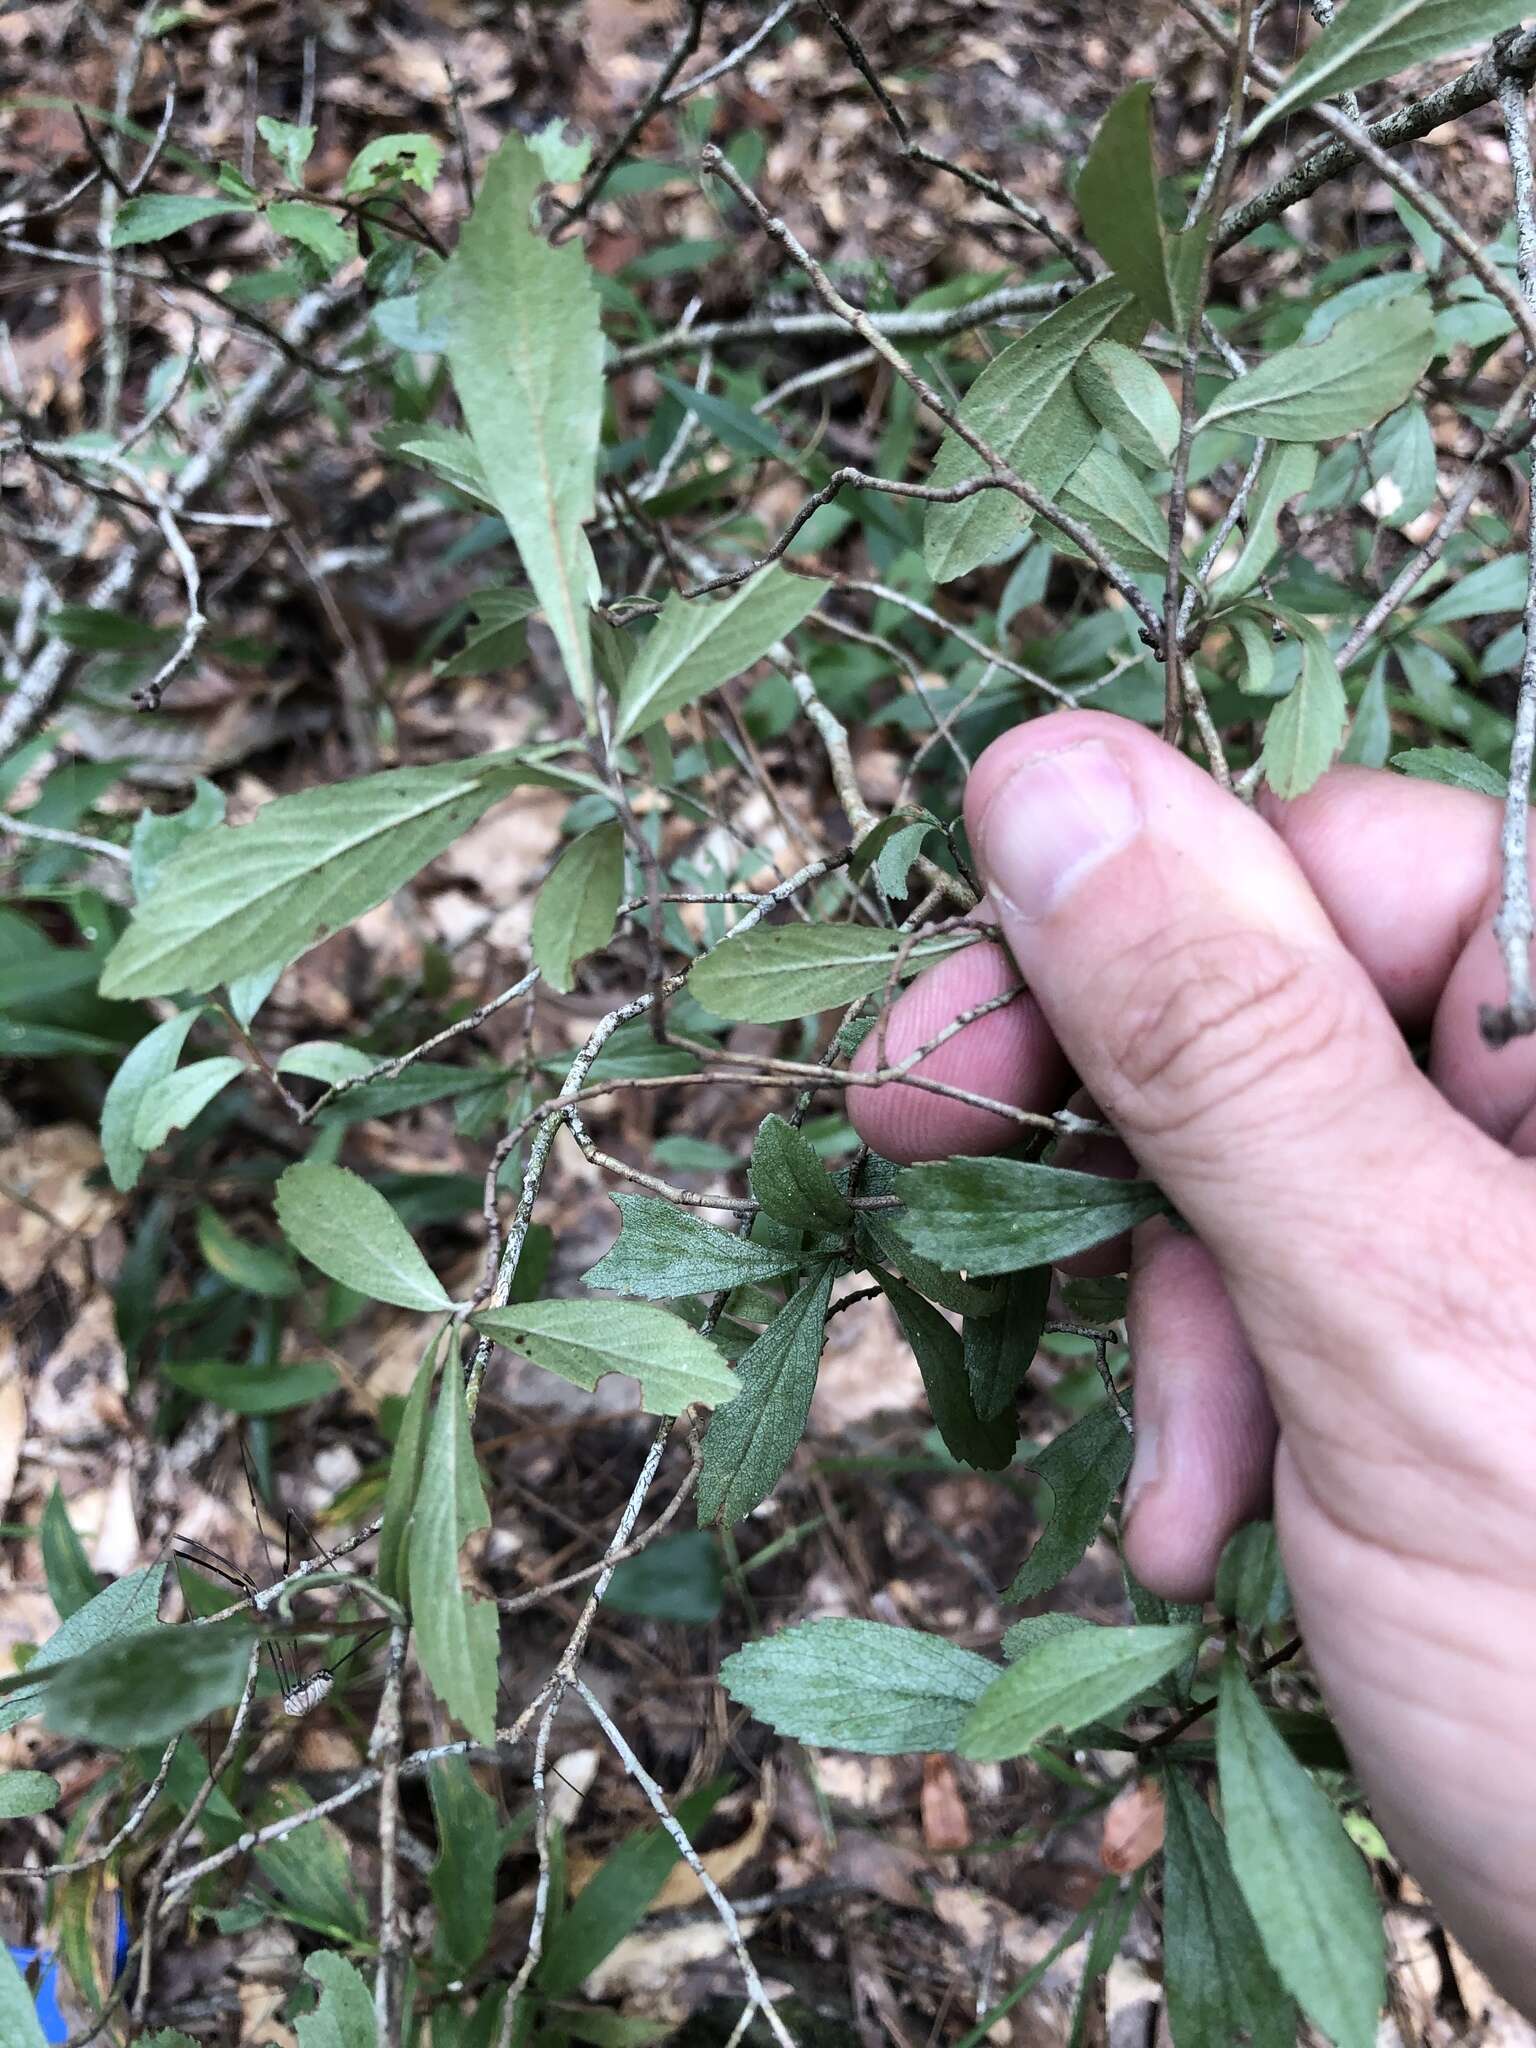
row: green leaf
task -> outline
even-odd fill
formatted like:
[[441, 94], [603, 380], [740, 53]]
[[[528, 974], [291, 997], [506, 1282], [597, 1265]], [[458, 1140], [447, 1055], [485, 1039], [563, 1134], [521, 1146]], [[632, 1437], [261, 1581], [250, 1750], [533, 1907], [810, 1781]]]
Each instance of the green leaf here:
[[1002, 1411], [986, 1422], [979, 1417], [970, 1388], [961, 1336], [938, 1310], [896, 1278], [876, 1268], [873, 1275], [892, 1307], [919, 1366], [931, 1413], [947, 1449], [956, 1459], [984, 1470], [1001, 1471], [1010, 1464], [1018, 1436], [1016, 1415]]
[[723, 1662], [719, 1678], [731, 1696], [780, 1733], [815, 1746], [886, 1755], [952, 1751], [969, 1714], [1000, 1678], [997, 1665], [934, 1634], [860, 1619], [829, 1619], [798, 1624], [737, 1651]]
[[1419, 749], [1408, 749], [1395, 754], [1388, 765], [1395, 771], [1411, 777], [1432, 781], [1502, 799], [1506, 793], [1506, 780], [1490, 766], [1466, 751], [1442, 747], [1430, 747]]
[[10, 2048], [48, 2048], [33, 1997], [6, 1944], [0, 1943], [0, 2035]]
[[[1113, 450], [1100, 445], [1089, 450], [1057, 497], [1063, 510], [1085, 523], [1120, 564], [1135, 573], [1158, 575], [1166, 573], [1168, 545], [1166, 520], [1140, 479]], [[1075, 543], [1058, 533], [1053, 543], [1057, 550], [1074, 558], [1085, 559]]]
[[[0, 1820], [28, 1817], [47, 1811], [57, 1804], [63, 1793], [57, 1780], [47, 1773], [24, 1769], [0, 1772]], [[3, 2002], [0, 2002], [0, 2018], [3, 2018]]]
[[256, 1633], [244, 1619], [202, 1626], [159, 1627], [123, 1636], [67, 1660], [49, 1673], [40, 1702], [43, 1719], [53, 1732], [122, 1751], [142, 1745], [161, 1745], [197, 1721], [234, 1704], [243, 1690]]
[[1119, 279], [1135, 291], [1148, 316], [1173, 329], [1177, 323], [1169, 289], [1164, 232], [1159, 209], [1151, 127], [1152, 83], [1139, 82], [1118, 97], [1104, 117], [1077, 182], [1076, 201], [1089, 238]]
[[1029, 1461], [1032, 1470], [1047, 1481], [1052, 1495], [1051, 1517], [1004, 1597], [1020, 1604], [1050, 1590], [1078, 1564], [1095, 1538], [1129, 1469], [1133, 1440], [1117, 1409], [1107, 1401], [1080, 1418]]
[[1348, 736], [1340, 756], [1341, 761], [1374, 768], [1385, 767], [1393, 738], [1385, 682], [1385, 656], [1380, 656], [1374, 664], [1354, 712]]
[[382, 1591], [398, 1600], [406, 1595], [406, 1545], [425, 1455], [429, 1407], [443, 1333], [439, 1328], [426, 1349], [407, 1398], [389, 1464], [380, 1531], [377, 1576]]
[[[279, 1894], [290, 1918], [311, 1930], [337, 1939], [367, 1941], [369, 1913], [353, 1882], [350, 1844], [335, 1822], [322, 1815], [293, 1828], [284, 1836], [255, 1848], [254, 1859], [262, 1874]], [[313, 1802], [302, 1786], [292, 1782], [279, 1782], [257, 1804], [251, 1820], [259, 1827], [304, 1814]]]
[[1150, 1182], [1116, 1180], [1015, 1159], [956, 1158], [902, 1170], [896, 1187], [907, 1207], [896, 1215], [896, 1228], [925, 1256], [972, 1274], [1006, 1273], [1070, 1258], [1118, 1235], [1165, 1208], [1162, 1196]]
[[140, 1097], [132, 1131], [132, 1143], [143, 1155], [152, 1151], [164, 1142], [171, 1130], [188, 1126], [232, 1081], [246, 1072], [243, 1062], [229, 1054], [204, 1059], [150, 1082]]
[[[732, 1021], [783, 1022], [845, 1005], [885, 988], [904, 940], [902, 934], [872, 926], [796, 924], [755, 929], [722, 943], [695, 965], [688, 986], [698, 1001], [717, 1015]], [[902, 962], [903, 976], [915, 973], [968, 941], [953, 934], [912, 945]]]
[[1431, 305], [1422, 292], [1411, 292], [1385, 305], [1363, 308], [1339, 321], [1322, 342], [1282, 349], [1223, 388], [1197, 424], [1200, 432], [1216, 426], [1273, 439], [1308, 442], [1341, 436], [1372, 425], [1406, 401], [1429, 362], [1434, 344]]
[[141, 901], [153, 888], [164, 863], [194, 834], [224, 822], [226, 803], [223, 793], [214, 785], [199, 777], [194, 784], [194, 800], [178, 812], [157, 814], [147, 810], [141, 812], [130, 835], [131, 879], [135, 898]]
[[1372, 2048], [1385, 1989], [1383, 1927], [1367, 1870], [1325, 1795], [1294, 1757], [1248, 1685], [1236, 1647], [1229, 1646], [1220, 1671], [1216, 1736], [1217, 1759], [1227, 1844], [1236, 1878], [1276, 1974], [1317, 2026], [1340, 2048]]
[[256, 1244], [239, 1236], [213, 1209], [205, 1205], [198, 1210], [197, 1225], [199, 1247], [209, 1268], [233, 1286], [269, 1299], [283, 1299], [297, 1291], [300, 1280], [290, 1260], [280, 1247]]
[[266, 219], [275, 233], [298, 244], [316, 256], [328, 274], [355, 260], [359, 253], [356, 237], [344, 227], [335, 215], [324, 207], [309, 201], [283, 200], [273, 202], [266, 208]]
[[480, 676], [520, 664], [526, 653], [526, 620], [539, 606], [534, 592], [514, 586], [496, 586], [479, 591], [466, 602], [476, 623], [467, 633], [462, 651], [436, 670], [442, 680], [465, 676]]
[[[899, 1233], [893, 1213], [876, 1210], [856, 1211], [860, 1244], [865, 1255], [872, 1254], [876, 1262], [891, 1267], [918, 1292], [937, 1305], [977, 1321], [994, 1316], [1003, 1308], [1003, 1294], [994, 1283], [975, 1284], [917, 1254]], [[888, 1192], [888, 1188], [869, 1185], [870, 1177], [867, 1168], [863, 1193]]]
[[821, 1163], [820, 1158], [801, 1132], [775, 1113], [767, 1115], [758, 1130], [749, 1170], [751, 1193], [769, 1217], [793, 1228], [822, 1232], [844, 1232], [852, 1223], [854, 1213]]
[[300, 2048], [378, 2048], [372, 1990], [357, 1969], [339, 1954], [323, 1951], [306, 1957], [303, 1970], [323, 1988], [316, 2010], [297, 2019], [295, 2025]]
[[1009, 1409], [1035, 1358], [1047, 1318], [1052, 1269], [1043, 1265], [1008, 1275], [1003, 1281], [1001, 1308], [991, 1305], [984, 1315], [967, 1314], [961, 1329], [966, 1377], [978, 1415], [985, 1422]]
[[451, 261], [423, 294], [429, 319], [444, 332], [453, 382], [496, 509], [502, 514], [556, 639], [576, 696], [590, 720], [595, 706], [588, 607], [597, 594], [595, 566], [582, 527], [593, 511], [595, 466], [604, 399], [603, 348], [598, 299], [579, 243], [572, 239], [556, 250], [531, 226], [530, 212], [544, 170], [526, 142], [514, 133], [505, 139], [486, 170], [478, 199]]
[[50, 1669], [68, 1660], [88, 1657], [120, 1637], [154, 1628], [165, 1567], [162, 1562], [129, 1575], [105, 1587], [95, 1598], [68, 1617], [32, 1658], [23, 1677], [0, 1683], [0, 1733], [39, 1709]]
[[1107, 1627], [1062, 1634], [1037, 1645], [994, 1680], [966, 1720], [958, 1745], [961, 1754], [975, 1761], [1002, 1761], [1025, 1754], [1052, 1730], [1069, 1731], [1118, 1712], [1199, 1648], [1205, 1631], [1200, 1623], [1170, 1627]]
[[459, 1581], [459, 1553], [468, 1536], [491, 1522], [458, 1373], [444, 1375], [427, 1439], [407, 1544], [411, 1615], [421, 1664], [436, 1694], [479, 1743], [494, 1741], [498, 1630], [495, 1604], [466, 1595]]
[[203, 220], [220, 216], [244, 214], [254, 210], [249, 202], [200, 194], [150, 194], [127, 198], [120, 208], [112, 227], [111, 247], [121, 248], [151, 243], [180, 232]]
[[1437, 472], [1436, 452], [1427, 412], [1421, 404], [1409, 403], [1386, 417], [1373, 434], [1367, 456], [1384, 522], [1399, 529], [1410, 523], [1434, 503]]
[[411, 183], [430, 193], [440, 169], [442, 152], [437, 142], [423, 133], [402, 133], [376, 137], [364, 146], [353, 159], [343, 182], [342, 194], [348, 197], [373, 190], [377, 186], [397, 182]]
[[[571, 1903], [544, 1952], [536, 1977], [538, 1988], [549, 1998], [571, 1997], [625, 1936], [637, 1928], [681, 1855], [673, 1836], [658, 1824], [629, 1834], [612, 1850]], [[729, 1787], [729, 1780], [718, 1780], [696, 1790], [678, 1803], [674, 1818], [689, 1839], [703, 1826]]]
[[1287, 696], [1278, 703], [1266, 722], [1261, 759], [1269, 786], [1277, 795], [1287, 799], [1306, 792], [1327, 769], [1343, 742], [1348, 716], [1347, 699], [1332, 651], [1321, 631], [1312, 621], [1294, 612], [1277, 613], [1302, 641], [1302, 666], [1299, 678]]
[[747, 669], [804, 619], [830, 587], [827, 583], [794, 575], [773, 564], [719, 598], [685, 599], [675, 592], [669, 595], [652, 630], [642, 644], [620, 691], [615, 736], [620, 741], [678, 711]]
[[[1099, 427], [1072, 385], [1073, 372], [1089, 347], [1106, 337], [1136, 344], [1147, 322], [1127, 287], [1112, 276], [1082, 291], [1002, 351], [975, 379], [961, 408], [961, 418], [1022, 477], [1053, 497], [1093, 445]], [[1030, 509], [1006, 491], [987, 490], [954, 505], [931, 504], [924, 519], [924, 561], [935, 581], [948, 582], [996, 556], [1031, 521]], [[963, 442], [949, 433], [942, 444], [929, 481], [943, 489], [986, 473], [986, 464]]]
[[628, 1373], [639, 1381], [644, 1405], [653, 1413], [675, 1415], [691, 1404], [725, 1405], [737, 1395], [737, 1378], [714, 1345], [672, 1313], [646, 1302], [564, 1298], [481, 1312], [470, 1319], [479, 1331], [562, 1377], [591, 1391], [608, 1372]]
[[288, 1411], [333, 1393], [338, 1383], [336, 1370], [321, 1360], [288, 1364], [246, 1364], [212, 1361], [161, 1364], [157, 1371], [160, 1378], [199, 1399], [209, 1400], [234, 1414], [267, 1415]]
[[529, 146], [538, 157], [545, 176], [551, 183], [568, 183], [577, 181], [584, 175], [591, 158], [592, 146], [590, 139], [583, 137], [567, 139], [563, 120], [557, 116], [550, 119], [543, 128], [529, 137]]
[[296, 1249], [328, 1276], [373, 1299], [428, 1312], [449, 1308], [451, 1300], [382, 1194], [348, 1169], [318, 1162], [302, 1162], [287, 1169], [277, 1182], [275, 1197], [279, 1225]]
[[494, 510], [483, 465], [468, 435], [430, 422], [411, 424], [396, 423], [376, 430], [375, 441], [385, 453], [420, 467], [448, 481], [463, 494]]
[[1215, 1602], [1221, 1613], [1255, 1632], [1277, 1624], [1290, 1610], [1289, 1590], [1273, 1522], [1265, 1520], [1244, 1524], [1226, 1542], [1217, 1571]]
[[331, 1085], [372, 1071], [379, 1061], [355, 1048], [328, 1041], [304, 1041], [285, 1050], [275, 1064], [278, 1074], [295, 1074]]
[[1243, 544], [1237, 560], [1212, 586], [1211, 601], [1214, 608], [1235, 601], [1255, 586], [1274, 558], [1279, 546], [1278, 523], [1280, 512], [1289, 501], [1311, 489], [1317, 466], [1317, 450], [1304, 442], [1282, 442], [1270, 449], [1263, 463], [1245, 515]]
[[49, 1596], [62, 1622], [97, 1598], [103, 1588], [71, 1523], [60, 1487], [56, 1481], [46, 1502], [40, 1529], [40, 1539]]
[[616, 1567], [603, 1596], [604, 1604], [618, 1611], [684, 1624], [703, 1625], [715, 1620], [722, 1606], [724, 1575], [718, 1540], [710, 1531], [694, 1529], [649, 1545], [642, 1553], [624, 1560]]
[[194, 1008], [166, 1019], [142, 1038], [123, 1058], [106, 1093], [101, 1112], [101, 1137], [103, 1156], [114, 1186], [123, 1193], [135, 1187], [147, 1156], [145, 1150], [134, 1142], [133, 1133], [146, 1093], [174, 1072], [186, 1040], [203, 1010]]
[[477, 1782], [465, 1757], [453, 1756], [436, 1759], [427, 1778], [440, 1851], [428, 1879], [438, 1918], [433, 1960], [452, 1978], [468, 1977], [485, 1952], [490, 1938], [494, 1912], [501, 1827], [497, 1803]]
[[1240, 686], [1249, 695], [1270, 696], [1274, 694], [1273, 683], [1276, 667], [1275, 643], [1270, 619], [1245, 606], [1231, 613], [1227, 620], [1235, 634], [1242, 652], [1243, 664]]
[[1254, 2048], [1294, 2048], [1295, 2010], [1271, 1970], [1250, 1915], [1237, 1888], [1221, 1829], [1184, 1771], [1175, 1766], [1165, 1771], [1164, 1980], [1169, 2023], [1175, 2048], [1228, 2048], [1242, 2040]]
[[1244, 146], [1281, 114], [1379, 80], [1519, 25], [1529, 10], [1520, 0], [1347, 0], [1332, 22], [1309, 48], [1284, 85], [1249, 126]]
[[218, 826], [186, 843], [164, 866], [152, 895], [140, 907], [109, 957], [100, 985], [103, 996], [126, 997], [198, 991], [297, 957], [392, 894], [521, 781], [548, 781], [548, 774], [505, 753], [457, 764], [399, 769], [275, 799], [246, 827]]
[[617, 821], [609, 821], [584, 833], [568, 845], [540, 890], [532, 922], [531, 942], [533, 959], [547, 981], [563, 994], [573, 987], [575, 963], [610, 942], [622, 895], [624, 876], [624, 830]]
[[291, 184], [300, 186], [304, 169], [313, 150], [317, 132], [314, 126], [293, 124], [265, 115], [257, 116], [255, 125], [258, 133]]
[[1059, 1612], [1050, 1612], [1025, 1618], [1014, 1624], [1005, 1633], [1000, 1647], [1005, 1661], [1012, 1663], [1047, 1641], [1072, 1631], [1090, 1630], [1097, 1625], [1085, 1617]]
[[737, 1361], [735, 1401], [713, 1417], [706, 1437], [698, 1486], [699, 1522], [731, 1525], [760, 1505], [785, 1470], [803, 1434], [816, 1381], [835, 1267], [829, 1260], [813, 1271], [765, 1330]]
[[1420, 627], [1457, 622], [1464, 619], [1521, 610], [1526, 602], [1528, 567], [1524, 553], [1511, 553], [1493, 560], [1447, 584], [1418, 617]]
[[621, 1235], [603, 1258], [582, 1276], [585, 1285], [655, 1300], [763, 1283], [795, 1270], [805, 1258], [796, 1248], [776, 1249], [707, 1225], [695, 1212], [659, 1198], [622, 1193], [612, 1197], [621, 1215]]
[[1179, 408], [1156, 369], [1132, 349], [1113, 339], [1095, 342], [1080, 359], [1072, 376], [1076, 391], [1096, 420], [1132, 458], [1155, 470], [1165, 468], [1176, 449], [1180, 428]]

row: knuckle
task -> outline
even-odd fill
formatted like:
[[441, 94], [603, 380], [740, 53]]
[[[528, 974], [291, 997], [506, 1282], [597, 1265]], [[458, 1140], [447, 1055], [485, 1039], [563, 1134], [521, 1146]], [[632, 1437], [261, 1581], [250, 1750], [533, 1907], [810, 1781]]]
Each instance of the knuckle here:
[[1268, 933], [1245, 931], [1159, 936], [1127, 963], [1126, 980], [1132, 992], [1111, 1021], [1108, 1049], [1122, 1099], [1113, 1106], [1118, 1120], [1141, 1135], [1155, 1139], [1218, 1116], [1230, 1128], [1254, 1114], [1267, 1118], [1276, 1113], [1275, 1088], [1280, 1077], [1295, 1075], [1295, 1094], [1316, 1095], [1318, 1056], [1347, 1044], [1349, 993], [1318, 959]]

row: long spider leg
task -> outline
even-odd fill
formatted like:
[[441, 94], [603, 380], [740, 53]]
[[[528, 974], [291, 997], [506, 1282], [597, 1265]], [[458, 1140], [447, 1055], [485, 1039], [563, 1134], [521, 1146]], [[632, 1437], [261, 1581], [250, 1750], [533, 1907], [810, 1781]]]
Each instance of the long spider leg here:
[[206, 1546], [194, 1539], [177, 1537], [175, 1554], [203, 1569], [211, 1571], [231, 1585], [239, 1588], [249, 1596], [254, 1596], [258, 1590], [253, 1579]]
[[389, 1632], [386, 1627], [371, 1632], [357, 1643], [332, 1665], [328, 1668], [333, 1679], [351, 1659], [367, 1648], [381, 1637]]

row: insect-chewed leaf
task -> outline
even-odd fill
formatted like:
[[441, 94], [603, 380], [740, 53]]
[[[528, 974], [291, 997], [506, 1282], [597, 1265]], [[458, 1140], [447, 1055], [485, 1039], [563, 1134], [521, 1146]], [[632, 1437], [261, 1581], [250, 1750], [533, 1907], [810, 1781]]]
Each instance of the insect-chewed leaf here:
[[1255, 2048], [1294, 2048], [1295, 2009], [1271, 1969], [1234, 1877], [1221, 1829], [1184, 1771], [1175, 1765], [1165, 1772], [1164, 1975], [1170, 2028], [1176, 2048], [1226, 2048], [1244, 2038]]
[[829, 1259], [816, 1268], [737, 1362], [735, 1401], [712, 1418], [705, 1444], [698, 1488], [699, 1522], [734, 1523], [764, 1500], [786, 1467], [804, 1431], [815, 1386], [835, 1266]]
[[1283, 113], [1381, 79], [1518, 25], [1530, 12], [1523, 0], [1348, 0], [1307, 51], [1282, 88], [1249, 126], [1244, 145]]
[[1383, 1928], [1367, 1870], [1324, 1793], [1293, 1755], [1248, 1685], [1236, 1647], [1228, 1647], [1219, 1676], [1216, 1747], [1227, 1846], [1237, 1881], [1275, 1973], [1318, 2027], [1340, 2048], [1371, 2048], [1385, 1991]]
[[961, 1754], [976, 1761], [1002, 1761], [1025, 1754], [1052, 1730], [1069, 1731], [1122, 1709], [1199, 1648], [1205, 1629], [1199, 1625], [1107, 1627], [1059, 1634], [1031, 1648], [994, 1681], [966, 1719], [958, 1744]]
[[304, 1971], [322, 1987], [320, 2001], [313, 2012], [299, 2017], [295, 2025], [300, 2048], [378, 2048], [372, 1990], [353, 1964], [334, 1952], [320, 1952], [305, 1958]]
[[1422, 292], [1411, 292], [1382, 306], [1364, 308], [1340, 320], [1320, 343], [1282, 349], [1222, 389], [1199, 422], [1200, 431], [1216, 426], [1273, 439], [1310, 442], [1341, 436], [1374, 424], [1407, 400], [1435, 349], [1431, 304]]
[[746, 670], [809, 613], [830, 586], [825, 582], [794, 576], [774, 563], [720, 598], [685, 599], [672, 593], [626, 675], [619, 697], [616, 737], [622, 740], [691, 703]]
[[589, 1391], [609, 1372], [627, 1373], [639, 1380], [646, 1407], [657, 1414], [677, 1414], [692, 1403], [717, 1406], [732, 1402], [738, 1391], [738, 1379], [715, 1345], [671, 1312], [646, 1302], [581, 1299], [547, 1300], [481, 1312], [471, 1318], [477, 1330]]
[[1160, 1192], [1149, 1182], [1113, 1180], [1031, 1162], [959, 1157], [903, 1170], [895, 1186], [908, 1207], [895, 1214], [895, 1226], [920, 1253], [942, 1265], [974, 1274], [1006, 1273], [1071, 1257], [1122, 1233], [1166, 1207]]
[[50, 1668], [71, 1659], [84, 1657], [120, 1637], [154, 1628], [165, 1568], [161, 1562], [111, 1583], [63, 1622], [60, 1628], [42, 1644], [21, 1678], [0, 1684], [0, 1733], [39, 1709]]
[[[901, 934], [872, 926], [795, 924], [754, 930], [723, 942], [697, 964], [690, 978], [690, 990], [705, 1007], [730, 1021], [783, 1022], [842, 1006], [884, 989], [904, 941]], [[902, 961], [902, 976], [913, 974], [970, 941], [961, 934], [947, 934], [912, 945]]]
[[460, 763], [402, 768], [273, 800], [247, 826], [216, 825], [189, 838], [161, 868], [155, 885], [111, 953], [101, 978], [101, 993], [115, 999], [196, 991], [291, 960], [372, 908], [413, 876], [501, 797], [524, 781], [583, 787], [574, 779], [506, 752]]
[[444, 336], [454, 384], [491, 497], [504, 518], [558, 645], [574, 692], [590, 718], [595, 700], [588, 607], [597, 594], [595, 565], [582, 526], [593, 510], [595, 469], [604, 398], [603, 346], [597, 294], [578, 241], [555, 248], [531, 226], [531, 207], [545, 170], [521, 136], [508, 135], [486, 169], [477, 201], [451, 261], [422, 295], [429, 320]]
[[328, 1276], [374, 1299], [424, 1311], [446, 1309], [452, 1303], [384, 1196], [349, 1169], [318, 1162], [302, 1162], [287, 1169], [277, 1183], [275, 1199], [279, 1224], [293, 1247]]
[[622, 1219], [621, 1235], [605, 1255], [582, 1276], [585, 1286], [658, 1300], [763, 1282], [796, 1270], [804, 1255], [795, 1249], [773, 1249], [706, 1224], [696, 1213], [655, 1197], [619, 1193], [613, 1197]]
[[534, 960], [553, 987], [565, 994], [573, 985], [573, 967], [581, 959], [609, 942], [621, 900], [624, 874], [624, 832], [618, 821], [609, 821], [582, 834], [566, 848], [540, 890], [532, 922], [531, 945]]

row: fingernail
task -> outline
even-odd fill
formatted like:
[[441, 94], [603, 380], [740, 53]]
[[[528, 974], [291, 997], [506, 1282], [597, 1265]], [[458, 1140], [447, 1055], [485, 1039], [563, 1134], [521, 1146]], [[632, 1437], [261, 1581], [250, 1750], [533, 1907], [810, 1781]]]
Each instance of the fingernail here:
[[1037, 922], [1059, 907], [1088, 874], [1134, 838], [1143, 823], [1136, 793], [1115, 752], [1103, 743], [1091, 740], [1028, 759], [995, 793], [978, 827], [981, 860], [990, 888], [1025, 922]]
[[1159, 1427], [1150, 1420], [1140, 1420], [1136, 1423], [1133, 1459], [1123, 1495], [1121, 1522], [1122, 1530], [1128, 1527], [1139, 1499], [1159, 1477]]

